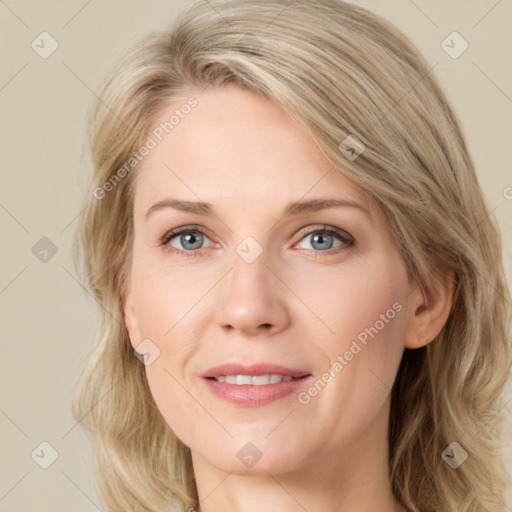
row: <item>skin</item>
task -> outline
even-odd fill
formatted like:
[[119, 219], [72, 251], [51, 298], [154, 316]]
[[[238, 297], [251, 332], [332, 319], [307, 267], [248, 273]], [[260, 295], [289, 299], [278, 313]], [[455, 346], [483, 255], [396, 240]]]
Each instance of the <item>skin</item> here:
[[[198, 106], [145, 157], [137, 172], [134, 200], [134, 240], [129, 282], [123, 296], [124, 318], [134, 350], [146, 338], [159, 348], [160, 354], [146, 369], [147, 379], [156, 404], [172, 430], [190, 448], [202, 511], [280, 512], [359, 512], [404, 510], [393, 497], [387, 473], [387, 436], [391, 389], [404, 349], [421, 347], [434, 339], [446, 321], [451, 303], [452, 284], [431, 279], [431, 287], [423, 293], [408, 282], [405, 267], [381, 213], [357, 185], [340, 174], [306, 134], [282, 109], [250, 92], [231, 86], [189, 92], [198, 100]], [[295, 393], [257, 408], [234, 405], [212, 394], [199, 374], [213, 366], [232, 361], [243, 363], [270, 362], [309, 371], [317, 381], [365, 328], [372, 326], [397, 302], [403, 307], [307, 405], [299, 402]], [[285, 218], [282, 211], [290, 202], [314, 198], [343, 198], [367, 207], [370, 217], [355, 207], [332, 208]], [[163, 207], [144, 218], [149, 207], [169, 196], [179, 199], [212, 203], [217, 215], [208, 217]], [[186, 237], [178, 235], [166, 244], [182, 253], [170, 253], [159, 241], [170, 229], [192, 225], [208, 232], [198, 243], [200, 255], [192, 256]], [[313, 237], [325, 224], [348, 232], [357, 242], [352, 247], [334, 235], [318, 245]], [[235, 250], [250, 235], [264, 250], [252, 263], [247, 263]], [[246, 467], [236, 454], [249, 441], [263, 454], [253, 467]], [[181, 99], [164, 107], [153, 126], [165, 121], [186, 99]]]

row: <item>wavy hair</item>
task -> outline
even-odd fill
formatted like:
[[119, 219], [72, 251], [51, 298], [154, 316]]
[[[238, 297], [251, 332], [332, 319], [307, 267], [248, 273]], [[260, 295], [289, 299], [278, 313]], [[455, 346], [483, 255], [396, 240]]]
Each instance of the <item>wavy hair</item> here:
[[[133, 185], [138, 165], [128, 172], [118, 172], [146, 140], [149, 128], [164, 105], [192, 90], [233, 83], [275, 102], [305, 129], [335, 168], [373, 197], [386, 217], [406, 267], [409, 281], [423, 287], [446, 269], [454, 272], [452, 309], [444, 327], [434, 341], [417, 350], [405, 349], [393, 387], [389, 429], [389, 472], [394, 495], [411, 512], [503, 512], [504, 489], [508, 481], [501, 458], [502, 394], [511, 366], [510, 330], [511, 301], [504, 275], [500, 231], [483, 195], [457, 119], [429, 65], [409, 40], [393, 25], [363, 8], [338, 0], [214, 0], [195, 3], [177, 19], [171, 31], [155, 31], [131, 43], [102, 84], [100, 96], [88, 119], [93, 172], [75, 242], [76, 267], [101, 307], [101, 318], [93, 354], [77, 384], [72, 407], [73, 415], [93, 438], [95, 459], [95, 485], [106, 512], [185, 510], [199, 507], [189, 448], [177, 438], [158, 411], [146, 380], [144, 367], [134, 355], [123, 320], [122, 305], [133, 239], [132, 215]], [[453, 469], [441, 458], [445, 449], [455, 441], [470, 455], [458, 469]], [[358, 138], [366, 148], [356, 159], [347, 158], [339, 146], [350, 136]]]

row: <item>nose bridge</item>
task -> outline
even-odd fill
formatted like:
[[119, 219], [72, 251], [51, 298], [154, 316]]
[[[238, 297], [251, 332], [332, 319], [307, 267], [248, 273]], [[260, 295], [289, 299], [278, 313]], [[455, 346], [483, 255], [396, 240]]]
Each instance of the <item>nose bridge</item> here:
[[264, 300], [268, 303], [273, 291], [271, 288], [271, 272], [268, 268], [271, 264], [270, 252], [253, 237], [249, 236], [244, 239], [235, 249], [232, 265], [233, 269], [230, 278], [230, 295], [235, 296], [241, 301], [249, 299], [255, 304], [260, 300]]

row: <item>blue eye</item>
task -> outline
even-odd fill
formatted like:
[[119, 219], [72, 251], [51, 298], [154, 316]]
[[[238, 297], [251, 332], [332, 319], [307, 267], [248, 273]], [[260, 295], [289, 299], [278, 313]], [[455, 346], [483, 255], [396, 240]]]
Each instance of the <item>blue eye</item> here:
[[354, 245], [354, 239], [349, 234], [337, 229], [324, 227], [323, 229], [318, 229], [310, 232], [300, 240], [302, 241], [310, 237], [313, 249], [317, 249], [321, 252], [325, 252], [333, 247], [333, 239], [337, 239], [342, 242], [335, 247], [338, 247], [341, 245], [350, 246]]
[[[165, 234], [160, 243], [167, 250], [173, 253], [184, 255], [188, 257], [193, 256], [202, 255], [201, 249], [205, 239], [209, 240], [205, 232], [200, 228], [193, 226], [186, 226], [169, 232]], [[299, 241], [299, 243], [311, 236], [311, 245], [314, 252], [329, 255], [336, 254], [351, 246], [355, 245], [355, 239], [348, 233], [340, 229], [333, 227], [323, 226], [323, 228], [312, 230], [306, 233], [302, 232], [302, 237]], [[170, 243], [176, 238], [182, 248]], [[338, 239], [341, 242], [334, 246], [334, 239]]]
[[[167, 233], [160, 242], [165, 248], [171, 252], [181, 254], [185, 253], [188, 256], [198, 255], [206, 234], [201, 230], [197, 228], [184, 227]], [[184, 249], [177, 248], [169, 242], [176, 238]]]

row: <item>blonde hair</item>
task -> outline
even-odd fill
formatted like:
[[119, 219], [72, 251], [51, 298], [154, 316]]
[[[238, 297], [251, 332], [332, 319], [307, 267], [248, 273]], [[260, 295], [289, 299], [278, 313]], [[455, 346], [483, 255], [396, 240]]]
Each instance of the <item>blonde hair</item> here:
[[[362, 8], [337, 0], [267, 0], [199, 1], [180, 16], [171, 32], [155, 32], [132, 44], [105, 82], [91, 119], [92, 190], [100, 190], [145, 142], [148, 131], [162, 107], [184, 92], [232, 83], [274, 101], [302, 126], [336, 168], [374, 198], [389, 223], [406, 266], [410, 282], [425, 288], [431, 279], [451, 269], [455, 276], [452, 308], [446, 324], [433, 342], [418, 350], [405, 350], [393, 389], [389, 429], [389, 470], [394, 496], [413, 512], [496, 512], [504, 510], [503, 495], [507, 481], [498, 443], [502, 420], [502, 393], [511, 365], [510, 334], [510, 295], [503, 272], [501, 240], [497, 225], [485, 201], [458, 122], [428, 64], [406, 37], [388, 22]], [[93, 437], [95, 448], [95, 482], [105, 511], [149, 511], [198, 509], [198, 498], [189, 449], [173, 434], [155, 405], [146, 380], [144, 365], [134, 356], [122, 316], [122, 296], [129, 267], [133, 232], [132, 219], [133, 179], [137, 171], [136, 166], [99, 198], [97, 194], [87, 193], [76, 244], [78, 263], [92, 292], [103, 308], [96, 348], [78, 384], [73, 404], [73, 415]], [[442, 459], [442, 452], [455, 441], [470, 454], [458, 469], [453, 469]], [[351, 135], [366, 145], [364, 151], [353, 161], [339, 147]]]

